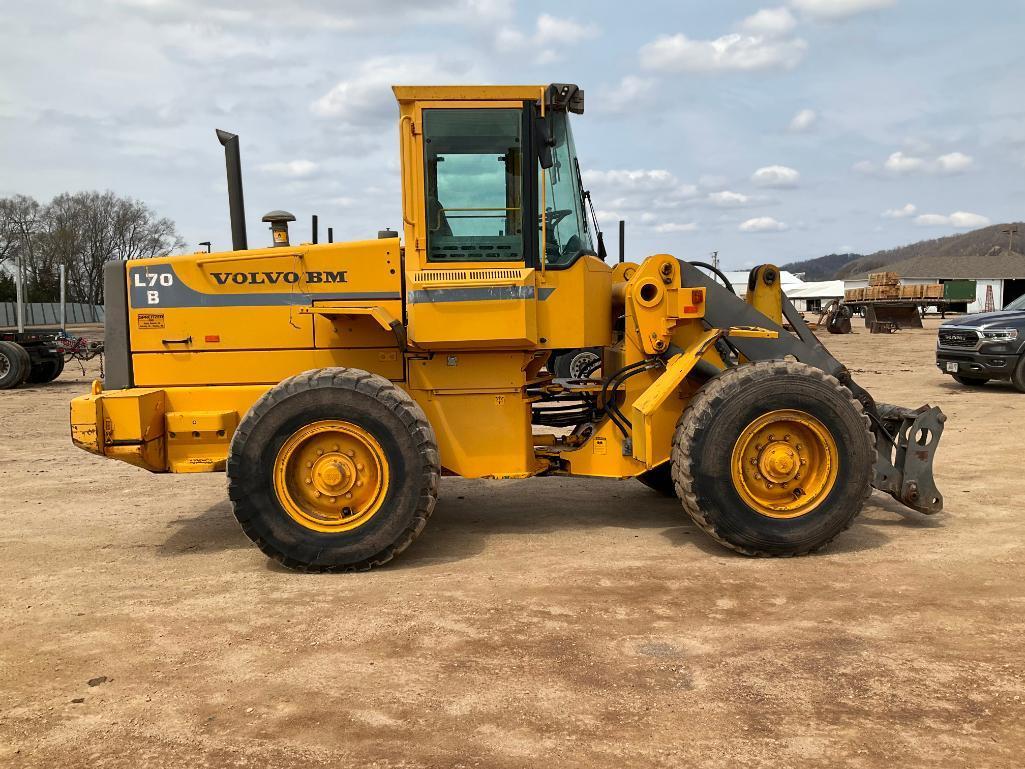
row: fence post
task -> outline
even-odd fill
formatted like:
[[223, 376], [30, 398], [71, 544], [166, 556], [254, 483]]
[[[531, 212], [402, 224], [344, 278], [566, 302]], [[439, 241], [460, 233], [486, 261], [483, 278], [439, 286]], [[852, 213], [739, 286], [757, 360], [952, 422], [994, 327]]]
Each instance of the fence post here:
[[62, 331], [66, 330], [66, 268], [64, 264], [59, 265], [60, 287], [60, 328]]

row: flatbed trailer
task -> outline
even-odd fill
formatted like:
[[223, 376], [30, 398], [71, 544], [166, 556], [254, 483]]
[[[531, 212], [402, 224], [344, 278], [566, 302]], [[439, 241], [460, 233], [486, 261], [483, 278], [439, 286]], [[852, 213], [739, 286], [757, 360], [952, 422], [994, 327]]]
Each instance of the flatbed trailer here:
[[929, 307], [935, 307], [943, 314], [949, 309], [952, 302], [943, 298], [899, 298], [897, 299], [888, 299], [844, 301], [844, 305], [856, 311], [861, 311], [864, 316], [866, 328], [872, 328], [874, 324], [892, 325], [897, 328], [923, 328], [922, 319], [923, 309]]

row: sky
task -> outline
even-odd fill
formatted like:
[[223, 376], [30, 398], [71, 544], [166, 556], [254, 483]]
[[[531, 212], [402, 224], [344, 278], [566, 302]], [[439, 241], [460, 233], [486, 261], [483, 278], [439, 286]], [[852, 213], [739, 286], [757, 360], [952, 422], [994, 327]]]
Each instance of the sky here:
[[0, 50], [0, 196], [22, 193], [44, 200], [64, 191], [107, 189], [140, 199], [175, 223], [192, 250], [208, 239], [217, 251], [231, 248], [223, 154], [213, 132], [216, 127], [240, 134], [250, 246], [270, 244], [261, 216], [274, 208], [294, 212], [293, 242], [308, 239], [311, 213], [340, 240], [375, 237], [378, 229], [400, 227], [397, 113], [390, 84], [577, 83], [586, 93], [586, 114], [573, 117], [577, 150], [611, 253], [617, 250], [617, 219], [626, 219], [627, 257], [637, 260], [655, 252], [702, 260], [715, 250], [725, 268], [789, 262], [847, 250], [863, 253], [1022, 218], [1025, 195], [1025, 0], [819, 0], [536, 3], [519, 0], [42, 0], [31, 3], [1, 0], [0, 24], [7, 32]]

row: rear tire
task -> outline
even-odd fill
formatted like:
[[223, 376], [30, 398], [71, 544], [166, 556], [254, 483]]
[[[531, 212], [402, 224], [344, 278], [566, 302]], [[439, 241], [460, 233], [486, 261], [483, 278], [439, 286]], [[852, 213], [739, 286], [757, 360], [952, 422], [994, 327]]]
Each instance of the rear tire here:
[[971, 377], [958, 374], [954, 374], [953, 379], [960, 384], [967, 386], [983, 386], [991, 380], [987, 377]]
[[816, 368], [798, 362], [764, 361], [728, 369], [700, 389], [678, 421], [673, 450], [673, 479], [685, 510], [704, 531], [728, 548], [749, 556], [795, 556], [817, 551], [850, 526], [870, 492], [875, 454], [868, 419], [849, 391], [833, 377]]
[[677, 496], [674, 482], [672, 476], [672, 462], [670, 461], [660, 465], [637, 476], [636, 480], [665, 497], [671, 497], [675, 498]]
[[233, 437], [227, 467], [229, 497], [242, 530], [265, 554], [289, 568], [305, 571], [362, 571], [387, 562], [407, 548], [423, 529], [436, 504], [440, 463], [434, 433], [421, 408], [409, 395], [384, 378], [359, 369], [331, 368], [310, 371], [285, 380], [262, 396], [247, 413]]
[[64, 366], [63, 356], [53, 356], [43, 359], [31, 367], [28, 381], [34, 383], [48, 383], [56, 379], [63, 370]]
[[26, 365], [27, 354], [21, 346], [11, 342], [0, 341], [0, 390], [11, 389], [18, 387], [23, 383], [28, 373]]

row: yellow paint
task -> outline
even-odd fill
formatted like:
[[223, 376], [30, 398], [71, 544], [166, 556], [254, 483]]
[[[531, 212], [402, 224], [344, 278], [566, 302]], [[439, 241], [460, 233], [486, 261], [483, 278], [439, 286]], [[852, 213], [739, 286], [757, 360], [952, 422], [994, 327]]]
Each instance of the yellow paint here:
[[[755, 328], [708, 329], [704, 323], [705, 289], [682, 285], [678, 261], [668, 253], [612, 266], [588, 255], [561, 269], [519, 262], [428, 262], [423, 129], [424, 109], [521, 109], [524, 102], [544, 102], [545, 86], [397, 86], [403, 238], [257, 248], [241, 252], [183, 255], [130, 262], [127, 279], [130, 302], [128, 317], [134, 388], [107, 392], [98, 386], [71, 404], [72, 440], [85, 450], [159, 472], [204, 472], [224, 470], [233, 433], [255, 401], [280, 381], [313, 368], [346, 367], [367, 370], [398, 383], [422, 407], [436, 434], [443, 471], [470, 477], [524, 477], [547, 473], [630, 478], [667, 460], [676, 423], [701, 381], [691, 375], [696, 365], [724, 368], [713, 341], [723, 335], [769, 337], [773, 332]], [[349, 423], [332, 421], [288, 437], [275, 466], [275, 489], [295, 520], [318, 530], [339, 531], [367, 520], [386, 491], [389, 470], [375, 439]], [[569, 438], [533, 434], [529, 388], [551, 385], [541, 369], [551, 350], [602, 347], [604, 375], [645, 360], [658, 364], [626, 379], [614, 397], [628, 422], [625, 434], [608, 418]], [[781, 298], [777, 282], [752, 291], [751, 303], [778, 323]], [[764, 456], [765, 468], [779, 474], [786, 461], [775, 447]], [[352, 495], [349, 515], [340, 515], [339, 495], [326, 493], [345, 486]], [[349, 449], [364, 458], [362, 471], [346, 464]], [[537, 212], [525, 212], [524, 223], [542, 215], [544, 197]], [[776, 498], [762, 498], [763, 507], [775, 509]], [[540, 255], [546, 228], [539, 227]], [[316, 450], [331, 460], [311, 459]]]
[[746, 426], [736, 441], [731, 457], [731, 476], [737, 492], [751, 508], [768, 517], [786, 519], [808, 515], [823, 502], [835, 485], [838, 473], [838, 451], [836, 443], [827, 428], [811, 414], [798, 410], [775, 410], [762, 415]]
[[275, 494], [284, 511], [295, 521], [306, 528], [322, 533], [337, 533], [351, 530], [364, 524], [381, 508], [389, 486], [390, 468], [382, 446], [369, 432], [350, 422], [339, 420], [322, 420], [304, 426], [288, 438], [278, 451], [274, 464], [273, 483]]

